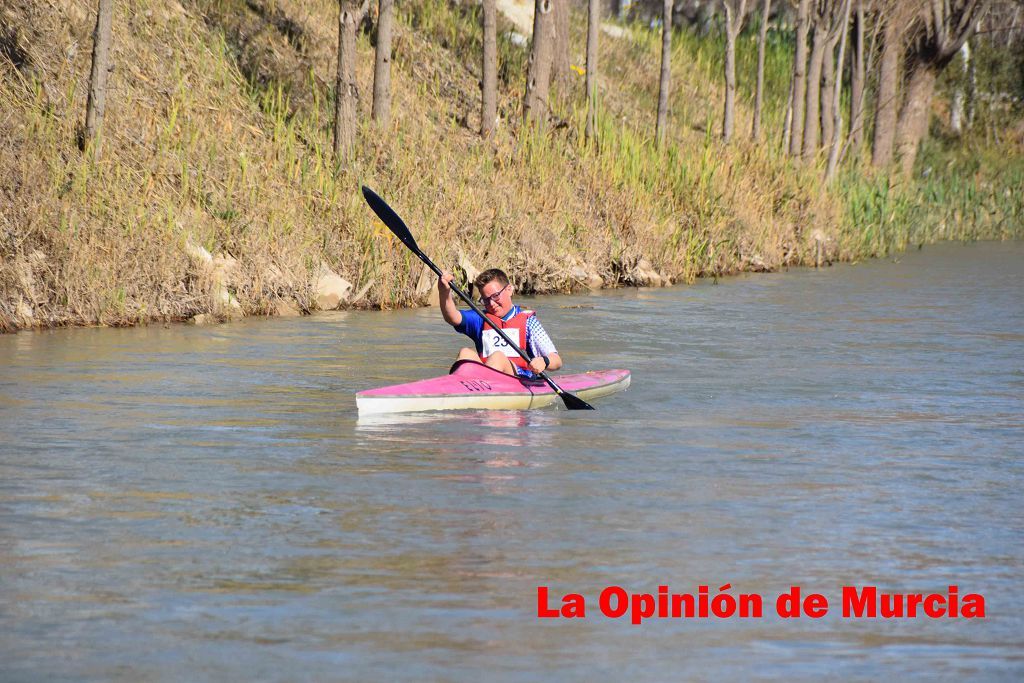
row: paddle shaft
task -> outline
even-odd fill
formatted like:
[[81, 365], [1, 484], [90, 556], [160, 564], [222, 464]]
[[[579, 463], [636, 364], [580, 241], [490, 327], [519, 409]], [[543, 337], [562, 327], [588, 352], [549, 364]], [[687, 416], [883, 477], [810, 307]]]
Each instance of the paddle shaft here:
[[[362, 193], [370, 207], [392, 232], [425, 264], [439, 277], [443, 276], [442, 272], [419, 248], [411, 232], [397, 213], [378, 195], [368, 187], [362, 186]], [[528, 363], [532, 360], [530, 356], [506, 335], [502, 329], [495, 325], [462, 289], [450, 282], [451, 289], [498, 333], [500, 337]], [[566, 407], [571, 410], [579, 409], [593, 410], [592, 406], [582, 399], [562, 389], [543, 371], [538, 374], [563, 401]]]

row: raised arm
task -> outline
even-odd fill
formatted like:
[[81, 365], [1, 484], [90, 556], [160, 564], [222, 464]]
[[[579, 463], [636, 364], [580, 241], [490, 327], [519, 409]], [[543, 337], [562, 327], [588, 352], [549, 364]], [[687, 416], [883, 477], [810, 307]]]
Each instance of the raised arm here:
[[446, 322], [453, 326], [458, 326], [462, 321], [462, 314], [451, 297], [451, 289], [450, 284], [454, 277], [452, 273], [445, 271], [439, 279], [438, 283], [439, 305], [442, 315]]

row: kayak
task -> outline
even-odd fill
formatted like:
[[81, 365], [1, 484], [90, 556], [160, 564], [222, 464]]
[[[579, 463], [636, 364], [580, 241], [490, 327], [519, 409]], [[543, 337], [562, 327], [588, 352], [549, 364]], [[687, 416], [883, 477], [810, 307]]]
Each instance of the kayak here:
[[[499, 409], [516, 410], [538, 408], [562, 401], [546, 382], [540, 379], [524, 379], [513, 377], [475, 361], [465, 360], [456, 362], [449, 375], [358, 392], [356, 396], [357, 408], [360, 415], [459, 409]], [[624, 390], [630, 385], [630, 371], [622, 369], [616, 369], [558, 376], [555, 381], [565, 391], [587, 401]]]

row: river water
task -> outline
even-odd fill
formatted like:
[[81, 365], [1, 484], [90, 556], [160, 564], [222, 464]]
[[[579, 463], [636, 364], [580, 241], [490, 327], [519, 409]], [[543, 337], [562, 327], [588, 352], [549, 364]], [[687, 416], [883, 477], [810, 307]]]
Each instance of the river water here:
[[[7, 681], [631, 680], [877, 679], [896, 676], [1021, 680], [1024, 667], [1024, 243], [943, 244], [888, 260], [700, 283], [694, 286], [532, 299], [572, 370], [626, 366], [634, 373], [631, 390], [596, 402], [597, 410], [436, 414], [401, 420], [360, 422], [353, 401], [357, 390], [441, 374], [461, 343], [432, 309], [251, 320], [210, 328], [156, 325], [137, 329], [79, 329], [0, 336], [0, 679]], [[600, 591], [615, 584], [631, 592], [717, 592], [726, 583], [730, 592], [764, 596], [763, 618], [651, 618], [638, 625], [601, 614]], [[984, 596], [986, 618], [843, 618], [842, 587], [872, 585], [885, 592], [946, 594], [949, 585]], [[829, 600], [825, 617], [781, 619], [774, 599], [793, 585]], [[549, 586], [553, 605], [567, 592], [587, 600], [584, 619], [538, 619], [537, 586]]]

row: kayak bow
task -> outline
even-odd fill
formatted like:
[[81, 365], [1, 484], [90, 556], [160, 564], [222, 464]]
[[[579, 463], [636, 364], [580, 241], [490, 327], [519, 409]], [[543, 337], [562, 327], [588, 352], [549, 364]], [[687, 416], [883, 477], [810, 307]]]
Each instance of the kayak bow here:
[[[513, 377], [478, 362], [466, 360], [457, 362], [449, 375], [363, 391], [355, 394], [359, 415], [459, 409], [530, 409], [550, 405], [559, 400], [558, 394], [542, 380], [526, 380]], [[562, 375], [559, 380], [561, 387], [587, 401], [627, 389], [630, 383], [630, 374], [628, 370], [617, 369], [566, 375]]]

